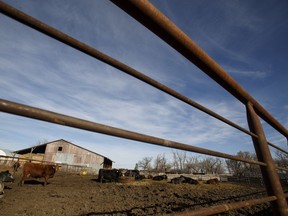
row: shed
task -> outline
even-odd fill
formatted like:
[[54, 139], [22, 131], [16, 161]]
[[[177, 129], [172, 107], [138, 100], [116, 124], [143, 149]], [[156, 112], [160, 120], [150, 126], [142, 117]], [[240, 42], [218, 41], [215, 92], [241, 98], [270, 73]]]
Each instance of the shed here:
[[17, 154], [12, 152], [12, 151], [5, 149], [0, 149], [0, 165], [4, 165], [11, 166], [14, 162], [15, 164], [15, 160], [17, 160], [18, 156]]
[[33, 160], [42, 161], [50, 163], [56, 163], [62, 166], [63, 170], [66, 166], [67, 171], [77, 171], [85, 169], [89, 170], [93, 170], [93, 172], [97, 172], [102, 168], [112, 168], [113, 161], [106, 157], [97, 153], [91, 151], [68, 141], [62, 139], [58, 140], [39, 145], [20, 150], [14, 152], [19, 154], [23, 158], [28, 158]]

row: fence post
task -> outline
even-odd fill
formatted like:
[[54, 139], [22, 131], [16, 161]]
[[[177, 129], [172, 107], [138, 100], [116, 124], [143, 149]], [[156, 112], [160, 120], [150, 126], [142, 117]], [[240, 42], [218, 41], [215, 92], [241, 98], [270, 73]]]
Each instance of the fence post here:
[[253, 137], [252, 138], [255, 150], [258, 160], [267, 164], [266, 166], [260, 166], [261, 171], [266, 189], [269, 196], [276, 196], [278, 199], [272, 202], [271, 203], [273, 210], [274, 215], [284, 216], [288, 216], [288, 208], [284, 193], [280, 181], [280, 179], [276, 171], [276, 168], [268, 146], [268, 145], [261, 123], [258, 116], [255, 111], [253, 106], [249, 101], [246, 105], [247, 114], [247, 118], [249, 126], [251, 132], [255, 133], [259, 138]]

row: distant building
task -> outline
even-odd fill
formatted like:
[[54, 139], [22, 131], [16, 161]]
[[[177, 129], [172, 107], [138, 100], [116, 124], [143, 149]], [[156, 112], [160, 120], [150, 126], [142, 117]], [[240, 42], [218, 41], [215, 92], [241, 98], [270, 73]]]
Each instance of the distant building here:
[[18, 156], [17, 154], [9, 150], [4, 149], [0, 149], [0, 165], [3, 165], [10, 166], [17, 160]]
[[42, 161], [48, 163], [56, 163], [62, 166], [62, 169], [70, 169], [66, 171], [77, 171], [85, 169], [95, 172], [97, 172], [102, 168], [112, 168], [113, 161], [108, 158], [104, 156], [81, 147], [65, 140], [62, 139], [35, 146], [13, 152], [20, 155], [19, 157], [38, 161]]
[[14, 157], [16, 154], [9, 150], [4, 149], [0, 149], [0, 156], [5, 156]]

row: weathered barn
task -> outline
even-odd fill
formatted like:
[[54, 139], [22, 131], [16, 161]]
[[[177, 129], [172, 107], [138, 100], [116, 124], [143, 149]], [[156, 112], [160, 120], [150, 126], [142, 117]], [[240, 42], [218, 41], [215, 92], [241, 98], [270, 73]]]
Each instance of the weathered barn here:
[[39, 145], [20, 150], [14, 152], [21, 155], [20, 158], [33, 159], [31, 160], [43, 161], [47, 162], [60, 164], [63, 170], [70, 171], [77, 171], [85, 169], [95, 172], [99, 171], [99, 169], [104, 168], [112, 168], [113, 161], [108, 158], [104, 156], [91, 151], [84, 148], [62, 139], [58, 140]]

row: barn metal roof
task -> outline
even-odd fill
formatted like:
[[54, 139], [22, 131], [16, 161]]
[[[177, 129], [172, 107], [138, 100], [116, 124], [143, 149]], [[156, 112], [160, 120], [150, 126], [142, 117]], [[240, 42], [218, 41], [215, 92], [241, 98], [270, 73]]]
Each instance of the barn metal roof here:
[[48, 144], [60, 141], [64, 141], [65, 142], [73, 145], [77, 147], [98, 155], [103, 157], [111, 161], [111, 162], [115, 162], [113, 161], [107, 157], [92, 151], [75, 144], [71, 142], [67, 141], [63, 139], [58, 139], [60, 140], [57, 140], [49, 142], [39, 145], [34, 146], [27, 148], [15, 151], [14, 152], [14, 153], [21, 154], [26, 154], [31, 152], [32, 149], [33, 153], [43, 153], [43, 154], [45, 153], [46, 145], [48, 145]]

